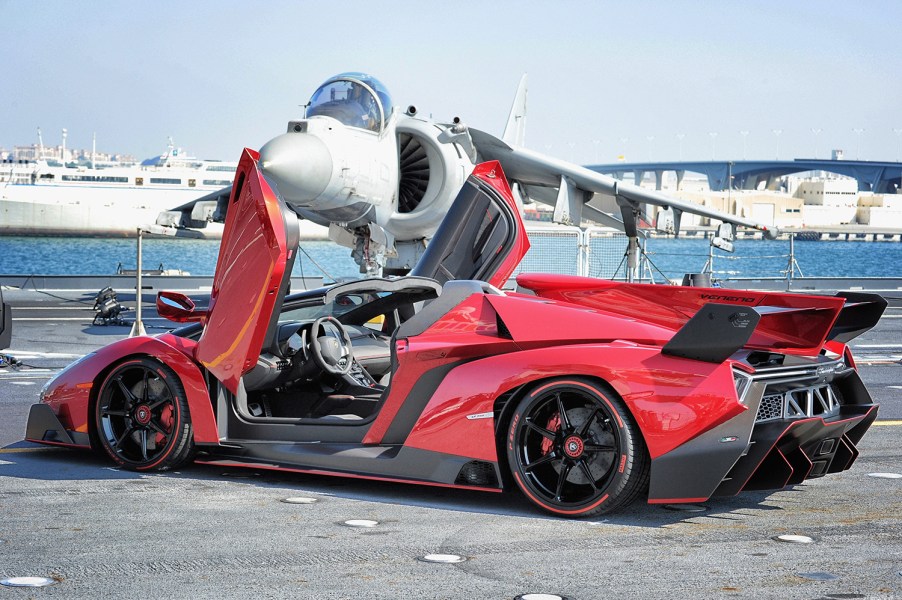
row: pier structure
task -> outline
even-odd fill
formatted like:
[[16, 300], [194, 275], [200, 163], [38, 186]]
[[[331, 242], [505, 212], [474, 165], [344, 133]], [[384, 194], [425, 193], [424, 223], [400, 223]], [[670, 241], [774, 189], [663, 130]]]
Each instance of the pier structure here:
[[637, 185], [641, 184], [647, 173], [653, 173], [656, 181], [656, 189], [661, 190], [665, 172], [675, 172], [678, 190], [686, 171], [706, 175], [710, 191], [723, 191], [731, 187], [736, 190], [756, 190], [763, 184], [766, 190], [778, 190], [780, 178], [790, 174], [814, 171], [821, 171], [854, 178], [858, 183], [858, 190], [876, 193], [895, 193], [902, 185], [902, 162], [808, 159], [799, 158], [792, 160], [744, 160], [624, 163], [586, 165], [588, 169], [622, 179], [628, 175], [632, 175]]
[[[864, 239], [859, 234], [872, 236], [865, 241], [882, 240], [885, 234], [895, 235], [902, 232], [902, 162], [849, 161], [843, 160], [796, 159], [787, 161], [774, 160], [622, 163], [587, 166], [592, 170], [622, 179], [632, 178], [636, 185], [652, 186], [676, 197], [731, 214], [753, 219], [772, 228], [844, 234], [823, 239]], [[710, 219], [687, 216], [682, 225], [711, 226]], [[598, 209], [612, 211], [617, 207], [603, 198], [595, 200]], [[648, 216], [654, 219], [656, 209], [648, 206]]]

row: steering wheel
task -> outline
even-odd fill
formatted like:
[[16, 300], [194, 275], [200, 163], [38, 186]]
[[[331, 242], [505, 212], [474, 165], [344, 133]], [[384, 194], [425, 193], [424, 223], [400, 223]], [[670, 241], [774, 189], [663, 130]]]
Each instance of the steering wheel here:
[[330, 316], [317, 318], [312, 324], [310, 345], [313, 357], [318, 366], [326, 372], [335, 375], [346, 375], [350, 370], [353, 363], [352, 344], [349, 334], [338, 320]]

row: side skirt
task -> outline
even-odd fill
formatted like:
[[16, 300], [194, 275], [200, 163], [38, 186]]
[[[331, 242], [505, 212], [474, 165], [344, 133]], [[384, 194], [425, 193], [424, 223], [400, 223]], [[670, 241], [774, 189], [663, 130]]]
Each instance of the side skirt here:
[[324, 444], [320, 443], [296, 444], [235, 441], [231, 439], [229, 447], [221, 446], [208, 448], [216, 454], [197, 458], [196, 463], [224, 466], [236, 466], [263, 469], [401, 482], [487, 491], [502, 491], [497, 463], [474, 460], [470, 458], [393, 445], [363, 446], [356, 444]]

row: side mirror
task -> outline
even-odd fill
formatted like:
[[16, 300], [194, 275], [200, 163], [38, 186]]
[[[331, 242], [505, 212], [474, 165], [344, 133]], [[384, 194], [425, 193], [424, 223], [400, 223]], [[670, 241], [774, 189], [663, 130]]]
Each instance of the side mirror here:
[[162, 291], [157, 294], [156, 304], [157, 310], [159, 315], [171, 321], [178, 322], [199, 322], [206, 318], [208, 311], [205, 309], [197, 309], [194, 301], [182, 293], [169, 291]]

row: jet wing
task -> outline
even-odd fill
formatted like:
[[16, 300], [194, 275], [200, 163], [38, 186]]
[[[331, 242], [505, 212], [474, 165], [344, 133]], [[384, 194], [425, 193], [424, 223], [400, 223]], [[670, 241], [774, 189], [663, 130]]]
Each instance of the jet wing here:
[[[638, 221], [641, 215], [640, 205], [644, 203], [673, 209], [675, 214], [686, 212], [761, 231], [770, 237], [775, 233], [767, 225], [672, 197], [615, 179], [575, 164], [548, 156], [520, 147], [513, 147], [493, 135], [471, 128], [469, 132], [478, 153], [480, 161], [497, 160], [512, 184], [516, 183], [534, 199], [555, 206], [555, 221], [578, 223], [582, 216], [622, 230], [630, 237], [638, 237]], [[595, 193], [614, 197], [621, 210], [622, 223], [607, 213], [586, 205]]]
[[231, 185], [200, 197], [180, 206], [164, 211], [158, 215], [155, 225], [166, 227], [200, 229], [205, 228], [210, 221], [221, 223], [225, 221], [228, 203], [232, 190]]

